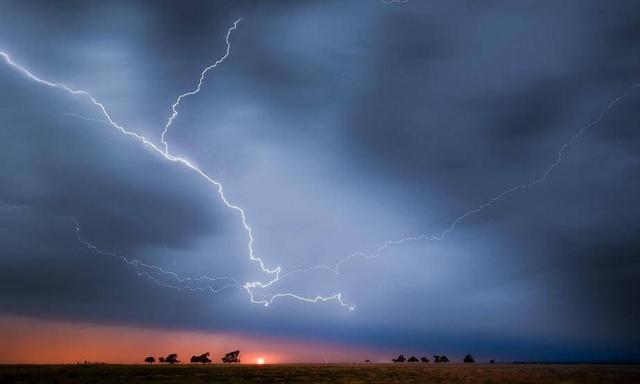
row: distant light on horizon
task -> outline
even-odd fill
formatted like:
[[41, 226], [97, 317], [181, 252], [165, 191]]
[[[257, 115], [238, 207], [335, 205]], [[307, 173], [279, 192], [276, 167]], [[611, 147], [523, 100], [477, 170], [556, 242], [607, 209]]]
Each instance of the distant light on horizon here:
[[266, 377], [295, 364], [392, 364], [392, 358], [431, 360], [436, 353], [459, 365], [469, 353], [478, 362], [640, 362], [640, 313], [637, 309], [640, 243], [638, 214], [640, 132], [634, 128], [640, 118], [639, 30], [640, 1], [612, 4], [590, 0], [503, 7], [406, 0], [370, 0], [350, 3], [260, 2], [260, 7], [240, 2], [129, 2], [122, 4], [63, 1], [54, 9], [48, 2], [15, 1], [0, 14], [0, 374], [5, 364], [129, 364], [156, 367], [171, 354], [181, 362], [244, 367]]

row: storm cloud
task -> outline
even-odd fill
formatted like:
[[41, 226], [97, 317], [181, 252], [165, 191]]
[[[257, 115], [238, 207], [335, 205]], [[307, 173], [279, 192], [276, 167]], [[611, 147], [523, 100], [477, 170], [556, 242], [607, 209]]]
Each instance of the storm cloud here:
[[[539, 178], [557, 158], [559, 148], [584, 126], [595, 120], [611, 101], [640, 81], [640, 4], [630, 1], [489, 1], [413, 1], [391, 4], [365, 0], [354, 2], [76, 2], [0, 1], [0, 49], [41, 77], [89, 91], [107, 106], [115, 121], [158, 142], [175, 97], [194, 86], [202, 69], [224, 54], [226, 30], [239, 18], [243, 19], [231, 36], [231, 56], [206, 78], [201, 94], [185, 100], [167, 137], [173, 150], [224, 183], [227, 198], [244, 208], [254, 232], [256, 252], [270, 268], [281, 266], [285, 272], [320, 264], [333, 265], [356, 250], [371, 254], [387, 240], [444, 232], [456, 218], [509, 188]], [[92, 251], [77, 240], [73, 219], [81, 225], [81, 236], [105, 250], [148, 262], [187, 276], [230, 276], [240, 282], [269, 279], [249, 257], [239, 214], [223, 205], [214, 188], [188, 169], [169, 161], [98, 120], [104, 118], [87, 99], [37, 84], [2, 62], [0, 69], [0, 198], [0, 289], [0, 310], [3, 314], [178, 329], [242, 332], [378, 348], [394, 348], [537, 359], [640, 359], [639, 262], [638, 218], [640, 89], [634, 90], [576, 141], [544, 183], [513, 193], [463, 222], [443, 240], [410, 242], [387, 248], [381, 256], [367, 261], [356, 257], [345, 263], [339, 275], [321, 269], [293, 275], [264, 293], [288, 292], [311, 297], [338, 293], [357, 310], [349, 311], [333, 302], [311, 304], [283, 297], [267, 308], [251, 303], [245, 290], [232, 287], [217, 294], [172, 290], [138, 275], [135, 267]]]

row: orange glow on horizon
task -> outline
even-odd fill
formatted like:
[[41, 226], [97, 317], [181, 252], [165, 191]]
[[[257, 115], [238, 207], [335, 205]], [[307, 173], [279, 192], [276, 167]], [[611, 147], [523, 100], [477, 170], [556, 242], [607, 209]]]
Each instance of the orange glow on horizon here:
[[24, 363], [47, 364], [73, 364], [86, 361], [111, 363], [144, 364], [144, 359], [149, 356], [160, 357], [176, 352], [181, 361], [188, 364], [191, 356], [209, 352], [214, 364], [221, 364], [220, 358], [227, 352], [240, 349], [242, 361], [251, 364], [310, 363], [324, 361], [328, 358], [333, 362], [358, 362], [372, 357], [372, 351], [336, 344], [303, 342], [287, 339], [276, 339], [264, 336], [236, 334], [225, 332], [203, 332], [183, 330], [168, 330], [119, 325], [110, 325], [79, 322], [59, 321], [0, 315], [0, 364]]

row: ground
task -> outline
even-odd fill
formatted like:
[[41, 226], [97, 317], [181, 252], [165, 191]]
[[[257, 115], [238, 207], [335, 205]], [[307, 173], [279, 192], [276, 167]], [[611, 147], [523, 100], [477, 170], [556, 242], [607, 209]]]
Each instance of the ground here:
[[266, 365], [262, 366], [248, 365], [232, 366], [210, 365], [205, 366], [191, 365], [162, 366], [122, 365], [72, 365], [44, 366], [28, 365], [0, 366], [0, 383], [93, 383], [97, 384], [106, 383], [332, 383], [469, 383], [496, 384], [500, 383], [523, 384], [561, 383], [565, 384], [586, 383], [640, 383], [640, 365], [559, 365], [497, 364], [493, 365], [477, 364], [462, 365], [406, 364], [338, 365]]

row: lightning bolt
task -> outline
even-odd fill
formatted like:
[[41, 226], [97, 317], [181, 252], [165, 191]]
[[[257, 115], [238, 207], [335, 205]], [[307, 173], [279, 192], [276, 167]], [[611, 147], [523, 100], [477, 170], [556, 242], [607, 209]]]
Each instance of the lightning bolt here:
[[[331, 296], [326, 296], [306, 297], [290, 293], [262, 294], [254, 292], [254, 289], [264, 289], [269, 287], [289, 276], [303, 272], [307, 272], [316, 269], [332, 269], [323, 265], [302, 269], [293, 270], [283, 275], [278, 274], [271, 280], [265, 283], [259, 282], [248, 282], [243, 286], [249, 293], [251, 297], [251, 302], [255, 304], [262, 304], [267, 307], [276, 299], [289, 297], [301, 301], [311, 303], [325, 302], [334, 300], [338, 302], [342, 307], [346, 307], [350, 310], [355, 310], [355, 305], [351, 305], [344, 302], [342, 298], [342, 293], [337, 293]], [[88, 121], [105, 123], [105, 120], [90, 118], [81, 115], [68, 113], [62, 116], [77, 118]], [[183, 290], [181, 288], [171, 285], [164, 284], [149, 276], [145, 276], [155, 281], [158, 285], [171, 288]], [[113, 256], [125, 261], [122, 256], [113, 254], [108, 252], [99, 252], [97, 253]], [[212, 279], [208, 277], [204, 276], [199, 278], [190, 278], [194, 280]], [[82, 241], [80, 242], [94, 250], [96, 248]], [[188, 286], [183, 289], [196, 290], [206, 290], [208, 287], [204, 289], [192, 289]], [[221, 290], [211, 290], [215, 293]], [[167, 275], [172, 272], [166, 271]], [[135, 263], [126, 263], [129, 264], [137, 264]], [[140, 276], [144, 275], [139, 273]]]
[[611, 100], [602, 111], [598, 114], [597, 118], [589, 122], [580, 129], [565, 143], [558, 150], [555, 161], [550, 164], [540, 176], [525, 183], [516, 185], [497, 194], [478, 206], [467, 211], [457, 218], [441, 233], [434, 235], [429, 235], [425, 233], [415, 236], [410, 236], [395, 240], [390, 240], [385, 242], [372, 253], [356, 252], [345, 257], [333, 265], [320, 264], [306, 268], [291, 271], [280, 278], [281, 280], [295, 274], [317, 270], [326, 270], [338, 275], [342, 266], [349, 261], [355, 258], [361, 258], [367, 260], [373, 259], [382, 255], [388, 248], [401, 245], [407, 242], [424, 241], [442, 241], [470, 216], [478, 214], [490, 207], [507, 196], [516, 192], [544, 183], [551, 174], [561, 163], [565, 154], [580, 138], [587, 131], [595, 126], [599, 125], [608, 113], [618, 104], [637, 88], [640, 87], [640, 82], [630, 86], [625, 92]]
[[[99, 101], [86, 90], [74, 89], [62, 83], [46, 80], [36, 75], [28, 69], [16, 63], [7, 52], [0, 51], [0, 55], [6, 63], [29, 79], [44, 86], [61, 90], [73, 96], [81, 96], [87, 98], [100, 112], [109, 126], [119, 131], [124, 135], [146, 146], [168, 161], [180, 164], [213, 186], [219, 197], [226, 207], [238, 213], [241, 219], [243, 228], [248, 238], [247, 246], [249, 259], [253, 262], [257, 262], [262, 272], [273, 277], [266, 284], [260, 281], [248, 282], [242, 286], [248, 293], [252, 303], [268, 306], [272, 303], [274, 299], [287, 297], [306, 302], [313, 303], [331, 301], [336, 301], [341, 305], [352, 310], [355, 308], [343, 302], [341, 292], [327, 297], [322, 296], [306, 297], [290, 293], [280, 293], [264, 297], [255, 293], [254, 289], [268, 287], [278, 281], [282, 270], [280, 266], [273, 268], [268, 268], [260, 257], [256, 256], [253, 246], [254, 241], [252, 227], [248, 224], [245, 212], [241, 207], [229, 201], [225, 195], [222, 183], [209, 176], [201, 169], [184, 158], [170, 153], [168, 146], [164, 138], [173, 121], [178, 115], [177, 108], [181, 100], [188, 96], [198, 93], [207, 73], [225, 60], [230, 52], [229, 38], [232, 31], [236, 29], [240, 18], [228, 30], [226, 35], [227, 51], [223, 57], [203, 70], [198, 85], [194, 91], [180, 95], [172, 106], [172, 114], [166, 125], [161, 138], [161, 142], [164, 146], [164, 150], [147, 138], [116, 123], [103, 103]], [[81, 239], [77, 228], [78, 240], [86, 246], [98, 253], [108, 254], [108, 252], [101, 251], [90, 243]], [[130, 259], [111, 253], [112, 257], [117, 257], [126, 262]], [[139, 262], [134, 262], [137, 267], [144, 266]]]
[[14, 204], [0, 199], [0, 205], [1, 205], [8, 209], [14, 210], [18, 210], [31, 207], [30, 205]]
[[232, 32], [237, 29], [237, 25], [242, 20], [239, 18], [234, 23], [232, 27], [228, 29], [225, 40], [226, 46], [226, 50], [225, 54], [211, 65], [205, 68], [202, 72], [197, 85], [194, 90], [179, 95], [171, 107], [172, 113], [165, 125], [161, 137], [161, 143], [164, 145], [165, 153], [168, 153], [168, 144], [165, 140], [165, 136], [173, 122], [178, 115], [177, 107], [178, 107], [183, 99], [196, 94], [200, 92], [203, 83], [206, 75], [209, 71], [213, 70], [220, 64], [226, 60], [230, 53], [231, 45], [229, 40]]
[[[184, 98], [199, 93], [207, 73], [215, 68], [229, 56], [231, 48], [229, 40], [232, 32], [236, 29], [240, 20], [239, 18], [227, 32], [226, 39], [227, 49], [225, 55], [202, 71], [199, 82], [194, 90], [180, 95], [171, 107], [172, 113], [163, 130], [160, 142], [164, 149], [136, 132], [125, 129], [114, 121], [103, 104], [97, 100], [87, 91], [73, 89], [63, 84], [42, 79], [24, 67], [15, 63], [7, 53], [0, 51], [0, 55], [4, 58], [5, 62], [31, 80], [46, 86], [60, 89], [72, 95], [84, 96], [99, 109], [105, 120], [91, 119], [89, 120], [101, 121], [124, 134], [150, 148], [166, 160], [180, 164], [213, 186], [219, 197], [226, 207], [238, 213], [248, 238], [247, 248], [250, 260], [258, 263], [262, 272], [273, 277], [266, 282], [258, 281], [246, 283], [240, 286], [248, 292], [252, 303], [268, 306], [277, 298], [290, 298], [305, 302], [313, 303], [329, 301], [335, 301], [353, 311], [355, 307], [342, 301], [342, 292], [329, 296], [306, 297], [290, 293], [280, 293], [265, 295], [254, 292], [254, 290], [267, 288], [284, 279], [295, 274], [317, 270], [327, 270], [339, 275], [342, 265], [355, 258], [371, 259], [381, 256], [388, 248], [415, 241], [442, 241], [470, 216], [478, 214], [509, 195], [545, 182], [550, 174], [560, 165], [565, 154], [586, 131], [595, 126], [600, 124], [607, 114], [612, 109], [625, 98], [636, 88], [640, 87], [640, 83], [632, 85], [621, 95], [613, 99], [600, 113], [597, 118], [581, 128], [558, 150], [556, 158], [545, 170], [540, 177], [504, 190], [473, 209], [467, 211], [457, 218], [441, 233], [434, 235], [422, 234], [384, 242], [374, 253], [355, 252], [343, 258], [333, 265], [321, 264], [302, 269], [297, 269], [281, 275], [282, 270], [280, 266], [271, 269], [267, 267], [261, 258], [255, 255], [253, 232], [247, 221], [245, 211], [239, 206], [229, 201], [224, 194], [223, 185], [187, 160], [170, 152], [165, 137], [174, 120], [178, 115], [178, 107]], [[76, 233], [78, 240], [87, 247], [99, 254], [118, 258], [127, 263], [143, 269], [143, 271], [138, 270], [140, 275], [154, 279], [159, 285], [163, 284], [144, 269], [171, 276], [180, 283], [215, 279], [206, 277], [192, 278], [185, 278], [164, 269], [116, 254], [103, 251], [81, 237], [76, 221]], [[198, 290], [207, 289], [214, 291], [212, 287], [171, 286], [169, 288]], [[386, 4], [408, 2], [401, 0], [382, 0]]]
[[73, 118], [79, 119], [91, 122], [102, 123], [109, 123], [106, 121], [107, 120], [88, 117], [79, 114], [73, 113], [65, 113], [59, 116]]
[[[176, 273], [165, 269], [159, 266], [146, 263], [137, 259], [132, 259], [122, 255], [112, 252], [104, 251], [82, 237], [80, 233], [81, 230], [78, 221], [72, 217], [71, 219], [75, 226], [75, 234], [78, 241], [87, 248], [99, 255], [112, 257], [120, 260], [126, 264], [131, 265], [136, 267], [137, 274], [142, 277], [147, 277], [159, 286], [178, 290], [201, 291], [209, 291], [215, 294], [227, 289], [234, 288], [242, 289], [243, 287], [236, 279], [229, 277], [215, 277], [203, 276], [195, 278], [186, 277], [182, 277]], [[38, 207], [30, 205], [20, 205], [8, 202], [4, 200], [0, 200], [0, 206], [5, 208], [14, 210], [27, 209], [34, 209]], [[183, 284], [179, 286], [161, 282], [158, 278], [154, 277], [149, 271], [168, 276]], [[215, 283], [221, 281], [227, 281], [231, 282], [215, 288], [213, 285], [195, 286], [186, 285], [183, 283], [198, 283], [203, 282]]]
[[[79, 223], [75, 218], [71, 218], [75, 226], [75, 232], [77, 240], [87, 248], [99, 255], [112, 257], [120, 260], [126, 264], [135, 266], [139, 276], [146, 277], [150, 279], [160, 286], [178, 290], [201, 291], [209, 291], [214, 294], [230, 288], [235, 288], [242, 289], [243, 287], [238, 281], [230, 277], [213, 277], [203, 276], [195, 278], [183, 277], [174, 272], [165, 269], [159, 266], [146, 263], [138, 259], [132, 259], [116, 253], [102, 250], [81, 236], [81, 229]], [[153, 271], [162, 275], [168, 276], [174, 279], [179, 283], [198, 283], [204, 281], [213, 284], [222, 281], [229, 281], [231, 282], [216, 288], [210, 284], [203, 287], [187, 285], [175, 285], [164, 283], [147, 271]]]

